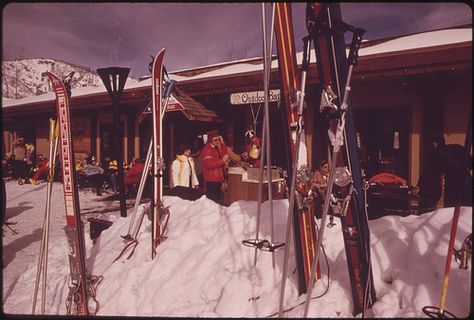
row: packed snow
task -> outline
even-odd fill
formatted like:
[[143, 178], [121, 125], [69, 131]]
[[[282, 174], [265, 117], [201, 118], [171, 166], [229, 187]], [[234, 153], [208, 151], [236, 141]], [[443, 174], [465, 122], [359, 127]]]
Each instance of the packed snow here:
[[[151, 259], [150, 223], [146, 216], [138, 237], [139, 243], [130, 259], [125, 255], [113, 263], [126, 244], [120, 236], [128, 232], [134, 199], [127, 199], [128, 218], [121, 218], [118, 201], [110, 201], [110, 195], [97, 196], [90, 190], [80, 190], [80, 202], [83, 215], [87, 254], [86, 263], [90, 274], [104, 277], [96, 289], [96, 299], [99, 303], [96, 315], [109, 316], [229, 317], [262, 317], [277, 316], [282, 277], [284, 250], [276, 251], [274, 268], [271, 253], [258, 250], [258, 261], [254, 267], [254, 249], [243, 245], [242, 240], [255, 238], [257, 218], [257, 201], [238, 201], [225, 208], [204, 197], [194, 201], [183, 200], [177, 197], [164, 196], [164, 204], [170, 207], [170, 218], [164, 241], [158, 246], [156, 259]], [[423, 306], [439, 306], [452, 218], [454, 208], [444, 208], [418, 216], [387, 216], [370, 221], [372, 266], [377, 300], [373, 307], [373, 317], [427, 317], [422, 311]], [[9, 315], [31, 315], [32, 304], [42, 231], [47, 184], [31, 185], [19, 185], [14, 181], [8, 181], [6, 219], [17, 222], [13, 227], [20, 233], [14, 234], [4, 226], [3, 245], [3, 312]], [[313, 291], [314, 298], [328, 290], [323, 296], [311, 300], [308, 317], [352, 317], [352, 299], [340, 224], [335, 218], [336, 226], [325, 229], [323, 241], [326, 256], [321, 255], [322, 279], [317, 282]], [[69, 270], [66, 240], [63, 230], [65, 223], [62, 184], [56, 181], [53, 186], [47, 281], [46, 315], [65, 315], [68, 292]], [[465, 317], [469, 314], [471, 271], [461, 269], [452, 259], [445, 309], [459, 317]], [[305, 295], [298, 296], [294, 258], [291, 250], [284, 303], [285, 317], [302, 317]], [[275, 241], [284, 241], [288, 203], [287, 199], [273, 201]], [[459, 248], [472, 229], [472, 207], [462, 207], [454, 248]], [[102, 233], [94, 245], [90, 238], [90, 229], [87, 219], [91, 217], [112, 221], [113, 225]], [[271, 233], [269, 201], [265, 201], [262, 206], [259, 238], [269, 238]], [[40, 312], [41, 298], [39, 293], [36, 314]], [[90, 299], [90, 310], [96, 310], [96, 303]], [[138, 211], [144, 210], [148, 203], [144, 200]]]

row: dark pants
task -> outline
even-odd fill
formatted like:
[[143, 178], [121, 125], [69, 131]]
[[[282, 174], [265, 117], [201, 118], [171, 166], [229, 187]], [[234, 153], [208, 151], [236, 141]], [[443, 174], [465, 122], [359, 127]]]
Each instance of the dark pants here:
[[27, 161], [19, 160], [14, 160], [12, 163], [13, 168], [12, 171], [12, 177], [15, 179], [21, 178], [24, 179], [28, 178], [28, 166], [26, 162]]
[[219, 204], [223, 204], [221, 202], [221, 197], [222, 193], [221, 190], [222, 182], [210, 182], [206, 181], [205, 183], [206, 195], [208, 198], [214, 201]]
[[184, 199], [193, 201], [199, 199], [203, 194], [203, 192], [199, 190], [191, 188], [181, 186], [177, 186], [164, 193], [166, 194], [164, 195], [176, 196], [181, 198]]

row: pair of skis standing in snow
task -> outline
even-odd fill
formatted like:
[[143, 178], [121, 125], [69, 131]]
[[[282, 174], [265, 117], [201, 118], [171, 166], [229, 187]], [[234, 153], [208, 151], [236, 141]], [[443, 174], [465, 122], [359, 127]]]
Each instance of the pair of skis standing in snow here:
[[[282, 111], [288, 126], [288, 134], [286, 138], [288, 166], [293, 171], [289, 177], [289, 206], [283, 274], [278, 315], [282, 317], [289, 251], [289, 234], [293, 227], [296, 264], [298, 272], [299, 294], [307, 293], [303, 317], [307, 316], [314, 281], [319, 277], [319, 266], [318, 261], [327, 216], [330, 206], [336, 216], [340, 217], [353, 299], [353, 314], [365, 316], [376, 300], [370, 256], [370, 244], [366, 198], [366, 183], [360, 171], [352, 108], [349, 101], [352, 73], [358, 59], [358, 52], [365, 30], [348, 25], [342, 21], [340, 3], [308, 3], [306, 10], [306, 26], [309, 34], [303, 39], [304, 45], [301, 78], [300, 83], [297, 74], [296, 55], [292, 25], [291, 3], [276, 3], [275, 28], [283, 102]], [[314, 43], [318, 74], [321, 90], [320, 110], [329, 120], [328, 136], [332, 146], [332, 163], [319, 233], [316, 237], [312, 211], [311, 171], [307, 165], [304, 138], [303, 113], [306, 81], [306, 74], [309, 70], [311, 42]], [[454, 243], [460, 207], [460, 202], [454, 213], [440, 304], [440, 308], [426, 307], [422, 310], [431, 317], [439, 317], [454, 316], [444, 309], [447, 289], [451, 257], [454, 251]], [[272, 240], [259, 240], [257, 231], [257, 239], [252, 240], [255, 247], [269, 251], [274, 248]], [[353, 34], [349, 52], [347, 58], [344, 38], [344, 34], [348, 31]], [[471, 121], [466, 132], [465, 148], [467, 152], [471, 144]], [[469, 249], [462, 251], [455, 251], [456, 257], [466, 259]], [[467, 241], [466, 247], [470, 246], [470, 237]], [[465, 263], [461, 263], [461, 268], [466, 268]]]
[[[48, 246], [51, 196], [56, 156], [59, 148], [62, 171], [63, 186], [66, 216], [66, 225], [64, 229], [68, 240], [70, 273], [69, 294], [66, 302], [68, 315], [73, 314], [85, 316], [97, 313], [99, 304], [95, 297], [96, 288], [103, 278], [102, 276], [93, 276], [88, 273], [85, 261], [85, 243], [83, 225], [80, 215], [79, 199], [76, 176], [73, 144], [71, 132], [70, 109], [69, 101], [71, 94], [69, 83], [74, 73], [69, 74], [62, 82], [54, 73], [46, 72], [56, 96], [56, 104], [57, 120], [50, 120], [50, 135], [49, 168], [45, 214], [38, 266], [33, 300], [32, 313], [35, 314], [40, 280], [43, 276], [42, 287], [42, 294], [41, 315], [45, 312]], [[156, 256], [156, 248], [162, 240], [169, 218], [169, 209], [162, 204], [162, 172], [163, 168], [162, 151], [162, 121], [166, 105], [173, 89], [175, 82], [171, 81], [166, 83], [166, 93], [163, 87], [163, 64], [165, 49], [162, 49], [154, 58], [152, 65], [152, 96], [153, 134], [142, 179], [132, 217], [129, 232], [124, 238], [136, 246], [138, 233], [143, 219], [143, 214], [133, 235], [130, 234], [141, 197], [145, 181], [151, 164], [153, 180], [153, 196], [151, 209], [152, 237], [151, 253], [152, 259]], [[95, 312], [91, 312], [89, 308], [89, 297], [96, 302]], [[127, 245], [124, 251], [132, 246]]]
[[[282, 316], [288, 264], [290, 235], [293, 230], [296, 265], [298, 273], [299, 294], [308, 293], [303, 317], [307, 316], [313, 283], [320, 275], [318, 259], [327, 215], [330, 205], [335, 214], [341, 218], [342, 228], [354, 303], [354, 315], [364, 313], [375, 301], [370, 258], [370, 246], [368, 224], [357, 152], [351, 107], [348, 103], [352, 71], [357, 62], [358, 52], [365, 30], [353, 27], [342, 22], [339, 4], [307, 3], [306, 20], [308, 35], [303, 39], [304, 44], [301, 79], [298, 74], [290, 3], [275, 3], [274, 10], [275, 30], [282, 95], [282, 114], [287, 154], [287, 169], [291, 172], [287, 177], [289, 208], [285, 241], [284, 263], [278, 315]], [[320, 110], [330, 118], [330, 124], [328, 132], [332, 147], [332, 164], [319, 234], [317, 236], [313, 213], [313, 201], [315, 192], [312, 185], [312, 175], [308, 163], [303, 118], [306, 77], [310, 64], [311, 43], [314, 43], [320, 83], [322, 88]], [[257, 216], [257, 239], [243, 240], [245, 245], [272, 252], [280, 248], [281, 244], [273, 243], [273, 239], [258, 239], [259, 214]], [[347, 31], [353, 32], [353, 38], [348, 58], [346, 58], [344, 35]], [[268, 89], [268, 69], [264, 70], [264, 88]], [[265, 118], [264, 126], [269, 122]], [[265, 63], [265, 69], [269, 64]]]
[[[309, 34], [303, 38], [304, 45], [301, 78], [299, 82], [292, 26], [291, 4], [279, 2], [276, 9], [276, 34], [280, 71], [286, 115], [290, 136], [288, 137], [291, 153], [288, 157], [292, 169], [290, 189], [290, 204], [286, 243], [288, 243], [289, 231], [294, 220], [294, 232], [297, 266], [299, 273], [299, 292], [307, 294], [303, 317], [307, 316], [314, 281], [319, 277], [319, 257], [326, 220], [330, 206], [341, 222], [353, 298], [353, 314], [365, 314], [375, 301], [375, 293], [371, 268], [369, 230], [356, 144], [352, 112], [349, 99], [352, 71], [357, 62], [358, 52], [365, 30], [348, 25], [343, 22], [341, 16], [340, 3], [308, 3], [306, 10], [306, 26]], [[332, 147], [332, 162], [319, 232], [316, 236], [313, 217], [311, 175], [307, 159], [299, 159], [301, 145], [304, 141], [304, 128], [303, 115], [306, 77], [310, 64], [311, 43], [313, 43], [316, 56], [318, 76], [321, 88], [320, 112], [324, 113], [330, 120], [328, 134]], [[283, 301], [289, 246], [285, 246], [285, 259], [279, 308], [279, 316], [283, 311]], [[353, 36], [348, 58], [346, 58], [344, 35], [347, 31], [352, 32]]]

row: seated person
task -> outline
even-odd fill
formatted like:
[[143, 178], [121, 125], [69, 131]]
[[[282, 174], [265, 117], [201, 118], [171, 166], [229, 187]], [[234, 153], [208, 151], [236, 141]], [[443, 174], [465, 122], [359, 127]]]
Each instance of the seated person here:
[[49, 170], [49, 162], [47, 158], [43, 158], [41, 154], [38, 154], [37, 165], [33, 170], [35, 173], [31, 179], [30, 178], [30, 183], [35, 185], [38, 184], [39, 180], [44, 175], [46, 180], [47, 179]]
[[97, 196], [101, 196], [101, 189], [104, 182], [104, 169], [96, 164], [94, 160], [95, 157], [91, 157], [87, 158], [87, 163], [84, 168], [84, 171], [87, 177], [92, 183], [95, 187]]
[[140, 183], [144, 169], [144, 165], [140, 159], [136, 158], [133, 162], [132, 166], [129, 169], [126, 173], [124, 177], [124, 179], [125, 193], [128, 194], [129, 188], [134, 185], [140, 184]]

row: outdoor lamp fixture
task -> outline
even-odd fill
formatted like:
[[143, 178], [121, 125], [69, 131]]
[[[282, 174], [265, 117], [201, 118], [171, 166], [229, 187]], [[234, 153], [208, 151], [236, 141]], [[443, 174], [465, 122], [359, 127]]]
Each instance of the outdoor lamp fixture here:
[[342, 187], [344, 187], [348, 185], [352, 182], [351, 174], [347, 167], [345, 166], [343, 167], [336, 167], [334, 175], [334, 182], [337, 186]]
[[131, 68], [111, 67], [107, 68], [103, 68], [97, 69], [97, 72], [100, 76], [112, 101], [114, 124], [114, 146], [115, 160], [117, 160], [119, 195], [121, 217], [126, 217], [127, 213], [125, 197], [123, 162], [123, 138], [121, 134], [119, 113], [118, 109], [119, 101], [121, 95]]

